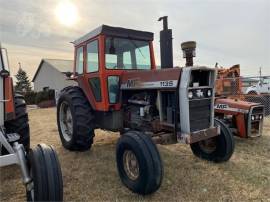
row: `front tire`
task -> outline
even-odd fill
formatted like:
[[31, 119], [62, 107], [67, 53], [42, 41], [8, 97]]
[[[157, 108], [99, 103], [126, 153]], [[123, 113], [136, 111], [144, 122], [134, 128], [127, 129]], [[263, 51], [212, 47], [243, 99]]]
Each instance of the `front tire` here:
[[157, 148], [155, 144], [150, 137], [141, 132], [135, 131], [129, 131], [120, 137], [117, 144], [116, 153], [117, 166], [119, 175], [124, 185], [134, 192], [143, 195], [150, 194], [158, 190], [162, 182], [163, 176], [163, 166], [161, 158]]
[[30, 151], [27, 157], [30, 170], [30, 174], [32, 181], [30, 185], [31, 189], [27, 191], [27, 201], [63, 201], [63, 189], [62, 174], [60, 164], [58, 160], [57, 155], [53, 148], [44, 144], [39, 144], [38, 146]]
[[84, 151], [90, 149], [93, 142], [94, 134], [94, 122], [93, 124], [94, 118], [93, 113], [90, 105], [82, 90], [76, 86], [68, 87], [63, 90], [58, 101], [57, 108], [57, 119], [58, 129], [60, 136], [62, 144], [65, 148], [69, 150], [80, 151]]
[[220, 126], [220, 130], [221, 134], [215, 137], [209, 139], [194, 143], [190, 145], [192, 151], [194, 155], [198, 157], [209, 161], [217, 162], [224, 162], [229, 160], [233, 154], [235, 145], [233, 135], [231, 131], [221, 120], [215, 119], [215, 124], [216, 126]]

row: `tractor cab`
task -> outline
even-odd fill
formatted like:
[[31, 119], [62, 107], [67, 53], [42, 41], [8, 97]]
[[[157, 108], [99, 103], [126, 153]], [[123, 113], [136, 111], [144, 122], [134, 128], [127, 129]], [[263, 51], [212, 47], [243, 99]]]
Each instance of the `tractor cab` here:
[[99, 111], [119, 110], [120, 108], [119, 96], [120, 90], [120, 78], [123, 72], [137, 70], [139, 71], [152, 70], [156, 69], [152, 43], [153, 39], [153, 33], [103, 25], [73, 42], [75, 47], [75, 58], [74, 79], [76, 79], [88, 98], [93, 108]]

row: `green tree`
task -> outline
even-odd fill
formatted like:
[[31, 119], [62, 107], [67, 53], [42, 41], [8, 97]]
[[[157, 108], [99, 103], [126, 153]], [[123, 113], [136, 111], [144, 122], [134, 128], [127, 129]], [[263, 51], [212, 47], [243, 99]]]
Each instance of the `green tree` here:
[[24, 93], [32, 91], [31, 90], [31, 84], [28, 77], [27, 73], [20, 67], [16, 75], [15, 76], [17, 80], [16, 83], [15, 87], [15, 91], [24, 92]]

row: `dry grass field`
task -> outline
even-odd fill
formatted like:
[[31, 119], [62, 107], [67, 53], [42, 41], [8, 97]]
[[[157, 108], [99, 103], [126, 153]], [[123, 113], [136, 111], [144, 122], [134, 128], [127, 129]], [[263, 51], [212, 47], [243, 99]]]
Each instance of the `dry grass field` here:
[[[131, 192], [122, 185], [117, 173], [115, 159], [115, 145], [118, 135], [113, 133], [97, 130], [96, 135], [95, 142], [91, 150], [86, 152], [71, 152], [64, 149], [61, 145], [56, 124], [56, 113], [54, 108], [49, 109], [30, 110], [31, 138], [31, 142], [32, 146], [42, 142], [53, 145], [56, 149], [58, 153], [62, 168], [64, 185], [64, 197], [65, 201], [270, 201], [270, 122], [269, 118], [265, 123], [264, 132], [263, 137], [251, 139], [240, 139], [236, 138], [236, 146], [234, 155], [229, 162], [221, 164], [215, 164], [204, 161], [197, 158], [193, 155], [188, 145], [175, 145], [159, 146], [160, 151], [163, 159], [165, 172], [163, 183], [159, 191], [150, 196], [142, 197]], [[21, 201], [25, 200], [25, 194], [24, 187], [20, 181], [20, 171], [15, 167], [7, 167], [0, 169], [0, 201]]]

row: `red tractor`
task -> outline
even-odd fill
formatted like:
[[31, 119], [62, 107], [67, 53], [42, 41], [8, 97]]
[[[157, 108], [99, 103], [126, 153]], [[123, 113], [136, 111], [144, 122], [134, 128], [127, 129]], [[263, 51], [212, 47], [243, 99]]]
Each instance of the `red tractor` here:
[[7, 53], [6, 49], [2, 48], [0, 43], [0, 167], [2, 167], [16, 164], [21, 168], [22, 180], [26, 188], [27, 201], [63, 201], [63, 188], [61, 168], [55, 150], [50, 146], [44, 144], [40, 144], [31, 150], [30, 145], [30, 133], [28, 121], [28, 116], [26, 108], [26, 104], [22, 95], [13, 92], [13, 84], [12, 79], [10, 76]]
[[238, 99], [224, 98], [217, 98], [215, 102], [215, 116], [224, 121], [231, 130], [234, 135], [242, 138], [257, 137], [261, 136], [263, 129], [264, 109], [264, 105], [252, 102], [243, 101]]
[[119, 131], [121, 135], [116, 146], [116, 157], [118, 172], [123, 184], [136, 193], [145, 195], [155, 192], [160, 187], [163, 176], [163, 167], [161, 158], [153, 139], [165, 139], [175, 143], [180, 142], [189, 144], [194, 154], [200, 158], [215, 162], [221, 162], [228, 161], [234, 152], [234, 140], [230, 131], [223, 122], [214, 118], [214, 103], [215, 69], [205, 67], [193, 66], [191, 62], [194, 54], [194, 44], [190, 42], [181, 44], [187, 60], [187, 66], [182, 68], [173, 68], [172, 41], [172, 30], [167, 27], [167, 17], [163, 17], [163, 29], [160, 33], [161, 57], [161, 70], [156, 69], [153, 45], [153, 33], [103, 25], [74, 41], [75, 51], [74, 73], [70, 78], [78, 82], [78, 86], [65, 87], [60, 94], [57, 105], [57, 115], [58, 129], [63, 146], [69, 150], [89, 150], [93, 142], [96, 128], [113, 131]]
[[[263, 127], [263, 121], [265, 112], [263, 102], [264, 98], [262, 97], [264, 96], [244, 95], [242, 91], [242, 81], [240, 75], [240, 65], [235, 65], [229, 68], [219, 68], [217, 73], [216, 88], [215, 112], [215, 116], [225, 122], [231, 130], [234, 135], [243, 138], [253, 137], [257, 137], [262, 135]], [[250, 98], [254, 101], [260, 102], [259, 103], [244, 101], [249, 98]]]

